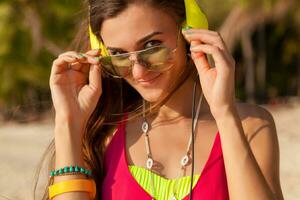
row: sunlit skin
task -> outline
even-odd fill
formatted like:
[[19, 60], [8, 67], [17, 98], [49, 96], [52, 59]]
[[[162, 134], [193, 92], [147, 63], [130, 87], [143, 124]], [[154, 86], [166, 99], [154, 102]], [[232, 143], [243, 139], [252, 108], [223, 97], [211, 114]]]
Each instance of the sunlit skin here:
[[[117, 18], [108, 19], [104, 21], [101, 31], [101, 36], [108, 50], [113, 53], [121, 53], [142, 50], [150, 46], [157, 45], [159, 41], [171, 49], [176, 48], [176, 41], [178, 29], [172, 17], [165, 13], [163, 13], [166, 24], [162, 24], [162, 21], [158, 20], [142, 20], [144, 25], [140, 25], [142, 19], [147, 19], [154, 16], [153, 15], [149, 16], [149, 12], [145, 13], [143, 10], [132, 7], [129, 12], [135, 14], [129, 14], [126, 12], [121, 13]], [[160, 72], [152, 72], [145, 69], [146, 68], [137, 63], [134, 66], [132, 70], [132, 76], [124, 78], [142, 95], [145, 100], [152, 102], [156, 101], [162, 93], [167, 91], [169, 84], [174, 81], [178, 75], [180, 70], [185, 67], [186, 59], [183, 52], [179, 52], [184, 50], [182, 43], [183, 39], [181, 36], [181, 42], [179, 41], [180, 46], [178, 46], [177, 50], [174, 54], [175, 59], [173, 68], [165, 72], [160, 77], [151, 87], [144, 87], [138, 82], [149, 80], [161, 74]], [[149, 35], [153, 35], [142, 43], [136, 42]], [[160, 11], [156, 9], [152, 9], [152, 12], [161, 15]], [[151, 34], [156, 32], [157, 34]]]
[[[200, 77], [198, 91], [203, 91], [205, 99], [201, 108], [196, 134], [195, 151], [195, 173], [200, 175], [210, 152], [215, 135], [219, 130], [221, 139], [230, 199], [283, 199], [279, 178], [279, 149], [276, 131], [272, 116], [264, 109], [254, 105], [243, 104], [235, 102], [234, 86], [235, 62], [226, 47], [221, 37], [217, 32], [197, 29], [192, 29], [179, 36], [178, 45], [174, 58], [174, 66], [169, 70], [163, 73], [147, 71], [144, 67], [137, 63], [133, 67], [131, 76], [124, 78], [128, 83], [139, 92], [144, 99], [150, 102], [154, 102], [163, 94], [168, 91], [169, 86], [179, 75], [186, 66], [186, 52], [184, 38], [191, 43], [192, 58], [195, 64]], [[161, 107], [155, 115], [149, 116], [151, 143], [153, 158], [160, 163], [162, 167], [157, 173], [166, 178], [177, 178], [180, 173], [179, 162], [186, 148], [191, 129], [191, 109], [193, 82], [191, 77], [178, 89], [167, 103]], [[55, 107], [63, 109], [58, 115], [69, 118], [62, 113], [72, 111], [83, 114], [79, 120], [83, 125], [94, 108], [101, 93], [101, 81], [99, 63], [95, 58], [101, 52], [89, 51], [84, 58], [78, 56], [77, 52], [68, 52], [62, 55], [55, 61], [50, 81]], [[174, 18], [167, 13], [148, 5], [132, 4], [116, 17], [105, 20], [101, 27], [101, 37], [111, 53], [117, 48], [121, 53], [136, 51], [144, 49], [146, 45], [151, 45], [153, 40], [158, 40], [171, 48], [176, 47], [177, 33], [177, 27]], [[141, 133], [141, 118], [127, 122], [126, 130], [126, 147], [128, 164], [133, 164], [139, 166], [145, 166], [146, 160], [146, 153], [144, 139]], [[71, 62], [76, 62], [71, 70], [77, 78], [69, 78], [74, 81], [66, 87], [62, 87], [61, 71], [55, 68], [59, 65], [64, 66]], [[153, 84], [145, 86], [138, 81], [147, 80], [160, 75]], [[212, 55], [215, 65], [215, 69], [209, 65], [204, 54]], [[136, 42], [154, 32], [160, 32], [142, 43]], [[74, 98], [74, 102], [66, 101], [67, 96]], [[85, 85], [88, 78], [91, 85]], [[190, 165], [186, 174], [190, 174]], [[62, 97], [63, 92], [68, 93]], [[72, 92], [68, 91], [72, 88]]]

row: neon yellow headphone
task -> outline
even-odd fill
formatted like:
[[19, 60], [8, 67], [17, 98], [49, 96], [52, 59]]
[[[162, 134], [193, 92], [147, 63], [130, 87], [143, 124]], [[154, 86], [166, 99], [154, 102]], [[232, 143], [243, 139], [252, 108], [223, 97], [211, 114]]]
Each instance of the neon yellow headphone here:
[[[186, 21], [184, 24], [183, 28], [189, 28], [187, 27], [196, 28], [208, 29], [208, 21], [206, 16], [201, 9], [197, 3], [196, 0], [184, 0], [185, 4], [186, 12]], [[102, 41], [99, 41], [97, 37], [92, 31], [90, 24], [89, 26], [89, 34], [91, 46], [92, 49], [101, 49], [101, 52], [102, 56], [108, 56], [109, 54]]]

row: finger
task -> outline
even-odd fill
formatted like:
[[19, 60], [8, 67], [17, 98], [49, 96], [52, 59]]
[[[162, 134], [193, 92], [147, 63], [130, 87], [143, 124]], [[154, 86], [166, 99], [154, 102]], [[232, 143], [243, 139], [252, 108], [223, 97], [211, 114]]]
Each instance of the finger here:
[[216, 46], [223, 50], [227, 50], [226, 46], [224, 42], [219, 33], [215, 32], [213, 34], [210, 32], [204, 30], [198, 29], [190, 29], [192, 30], [185, 31], [184, 34], [187, 40], [190, 41], [195, 40], [199, 40], [203, 42], [204, 43]]
[[91, 56], [99, 56], [101, 52], [101, 50], [99, 49], [94, 49], [96, 50], [91, 50], [86, 52], [85, 54]]
[[91, 65], [89, 71], [89, 86], [95, 91], [100, 92], [97, 94], [101, 94], [102, 92], [102, 79], [101, 75], [102, 71], [101, 70], [100, 65]]
[[213, 35], [215, 35], [219, 34], [215, 31], [213, 31], [206, 29], [202, 29], [193, 28], [186, 30], [182, 30], [182, 33], [189, 32], [195, 32], [193, 31], [197, 32], [201, 32], [206, 33]]
[[89, 64], [80, 63], [78, 62], [73, 62], [75, 63], [70, 63], [69, 66], [69, 70], [71, 70], [81, 72], [87, 75], [88, 75], [89, 68]]
[[[99, 63], [99, 59], [97, 55], [98, 54], [97, 51], [93, 50], [92, 50], [88, 52], [90, 54], [79, 53], [72, 51], [67, 52], [59, 56], [61, 57], [68, 56], [76, 58], [79, 63], [86, 64], [97, 64]], [[81, 69], [76, 69], [79, 70]]]
[[84, 54], [73, 51], [69, 51], [65, 52], [59, 55], [58, 57], [61, 58], [59, 57], [70, 56], [78, 58], [76, 59], [84, 60], [85, 59], [85, 55]]
[[[77, 62], [73, 63], [71, 63], [69, 68], [76, 71], [84, 73], [87, 76], [89, 76], [90, 70], [91, 65], [99, 65], [100, 61], [99, 57], [95, 57], [84, 54], [85, 58], [84, 60], [78, 59], [77, 58]], [[70, 55], [65, 55], [65, 56], [74, 58], [72, 54]]]
[[[77, 61], [69, 63], [68, 68], [70, 70], [72, 70], [85, 73], [87, 75], [88, 75], [89, 67], [89, 63], [86, 61], [81, 60], [83, 61], [81, 61], [75, 57]], [[71, 55], [67, 55], [67, 54], [64, 56], [59, 58], [69, 57], [70, 58], [75, 58]]]
[[69, 55], [65, 55], [65, 56], [59, 58], [59, 59], [63, 59], [68, 61], [72, 61], [68, 63], [67, 66], [67, 70], [71, 70], [81, 72], [85, 73], [84, 72], [84, 67], [85, 69], [84, 65], [88, 65], [81, 62], [79, 62], [79, 59], [75, 57]]
[[73, 69], [72, 70], [80, 72], [84, 74], [88, 77], [89, 75], [91, 64], [87, 63], [86, 63], [74, 62], [76, 63], [71, 63], [69, 69]]
[[82, 64], [81, 62], [81, 67], [80, 71], [85, 74], [88, 75], [89, 73], [90, 68], [90, 64]]
[[216, 46], [222, 50], [223, 50], [223, 54], [224, 54], [226, 58], [229, 62], [234, 64], [235, 63], [234, 59], [230, 53], [229, 52], [228, 48], [227, 48], [225, 43], [221, 36], [218, 32], [210, 31], [203, 29], [191, 29], [191, 31], [185, 31], [186, 35], [186, 39], [189, 41], [199, 40], [204, 43]]
[[88, 63], [92, 65], [99, 65], [100, 63], [100, 57], [98, 56], [95, 57], [93, 56], [86, 55], [86, 62], [84, 63]]
[[[98, 57], [91, 56], [86, 54], [81, 54], [75, 55], [71, 53], [72, 54], [66, 54], [63, 56], [61, 57], [65, 57], [66, 56], [76, 58], [76, 61], [82, 64], [97, 64], [95, 65], [99, 64], [99, 62], [100, 58]], [[83, 57], [84, 58], [80, 58], [82, 57], [78, 58], [78, 55]]]
[[[222, 50], [217, 47], [210, 45], [205, 44], [201, 44], [191, 48], [191, 50], [192, 54], [202, 52], [207, 54], [211, 54], [214, 60], [216, 68], [218, 69], [218, 71], [226, 72], [226, 73], [230, 72], [230, 62], [229, 64]], [[195, 61], [198, 61], [196, 60], [200, 58], [194, 57]]]
[[59, 57], [70, 56], [74, 57], [78, 59], [78, 62], [82, 63], [97, 64], [99, 63], [99, 58], [96, 57], [98, 57], [100, 53], [99, 50], [91, 50], [86, 53], [79, 53], [74, 51], [70, 51], [60, 54]]
[[68, 51], [63, 53], [58, 56], [58, 57], [67, 56], [65, 55], [70, 55], [75, 57], [77, 56], [81, 57], [85, 57], [87, 55], [92, 56], [96, 56], [100, 55], [101, 50], [100, 49], [96, 49], [94, 50], [90, 50], [85, 53], [82, 53], [74, 51]]
[[68, 56], [64, 56], [64, 57], [57, 58], [57, 59], [53, 61], [53, 63], [51, 71], [52, 74], [58, 74], [64, 71], [69, 69], [69, 64], [75, 62], [76, 62], [77, 59], [73, 57]]
[[[211, 68], [211, 67], [208, 61], [204, 52], [202, 51], [196, 51], [198, 52], [191, 51], [191, 55], [194, 62], [198, 70], [199, 74], [199, 75], [203, 74], [203, 73]], [[201, 45], [201, 42], [199, 41], [193, 41], [192, 40], [191, 45], [195, 46], [197, 45]]]

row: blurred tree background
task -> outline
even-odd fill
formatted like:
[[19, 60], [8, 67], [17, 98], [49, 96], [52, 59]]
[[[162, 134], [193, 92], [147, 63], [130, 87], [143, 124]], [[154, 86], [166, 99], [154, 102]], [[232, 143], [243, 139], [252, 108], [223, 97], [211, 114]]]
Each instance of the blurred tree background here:
[[[198, 2], [208, 15], [210, 23], [210, 29], [219, 31], [236, 59], [237, 64], [236, 73], [236, 90], [237, 98], [243, 101], [259, 103], [273, 103], [280, 97], [300, 96], [300, 0], [294, 0], [202, 0]], [[61, 53], [67, 50], [79, 29], [87, 10], [82, 0], [0, 0], [0, 120], [21, 119], [38, 114], [51, 108], [51, 97], [48, 83], [52, 61]]]
[[76, 0], [0, 0], [0, 117], [6, 120], [12, 118], [21, 119], [26, 118], [30, 115], [35, 115], [51, 108], [51, 96], [49, 86], [49, 78], [52, 61], [61, 53], [67, 49], [75, 34], [75, 30], [78, 30], [79, 22], [84, 16], [82, 1]]

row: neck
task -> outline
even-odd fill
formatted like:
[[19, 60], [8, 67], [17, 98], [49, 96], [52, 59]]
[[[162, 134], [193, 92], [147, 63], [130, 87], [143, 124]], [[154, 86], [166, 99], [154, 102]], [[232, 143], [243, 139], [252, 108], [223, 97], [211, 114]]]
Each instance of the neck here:
[[[170, 99], [162, 106], [159, 108], [158, 112], [156, 112], [153, 119], [153, 123], [158, 122], [174, 120], [190, 120], [192, 117], [193, 90], [194, 86], [194, 81], [192, 77], [190, 76], [172, 95]], [[210, 110], [208, 105], [204, 97], [203, 98], [201, 105], [200, 113], [199, 117], [204, 114], [209, 114]], [[195, 105], [194, 109], [196, 113], [197, 106], [201, 96], [202, 92], [200, 85], [200, 83], [198, 83], [196, 89]]]

